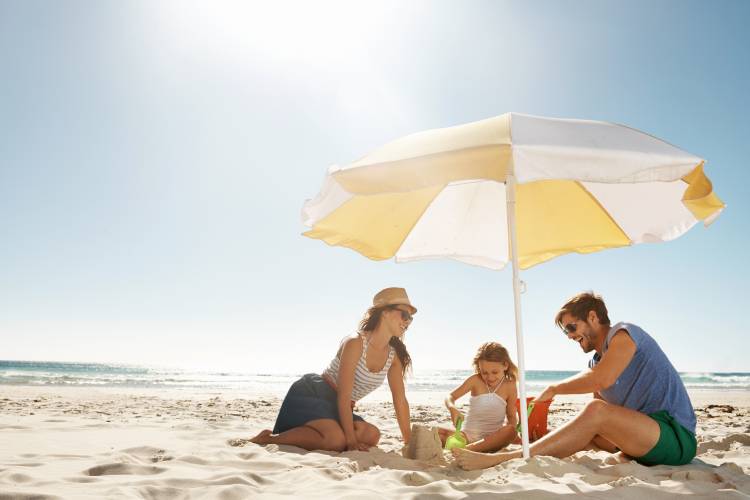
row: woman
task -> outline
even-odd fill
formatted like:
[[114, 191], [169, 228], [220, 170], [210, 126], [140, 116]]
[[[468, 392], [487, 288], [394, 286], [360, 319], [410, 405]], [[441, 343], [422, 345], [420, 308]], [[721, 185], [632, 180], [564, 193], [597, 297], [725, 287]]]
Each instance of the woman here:
[[366, 450], [379, 442], [380, 430], [352, 412], [355, 402], [379, 387], [387, 375], [397, 419], [404, 443], [408, 443], [410, 436], [410, 418], [408, 402], [405, 395], [404, 376], [412, 361], [402, 339], [416, 312], [403, 288], [387, 288], [374, 295], [373, 304], [359, 324], [358, 332], [344, 340], [333, 360], [322, 374], [306, 374], [291, 386], [282, 404], [273, 430], [264, 430], [250, 441], [259, 444], [290, 444], [310, 450], [327, 450], [340, 452], [346, 450]]

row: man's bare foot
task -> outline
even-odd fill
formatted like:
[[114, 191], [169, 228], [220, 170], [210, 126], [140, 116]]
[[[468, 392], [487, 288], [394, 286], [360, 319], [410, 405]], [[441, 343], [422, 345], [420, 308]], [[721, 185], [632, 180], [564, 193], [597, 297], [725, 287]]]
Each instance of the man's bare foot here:
[[465, 470], [472, 470], [488, 468], [499, 464], [516, 457], [511, 453], [487, 453], [475, 452], [468, 450], [455, 448], [451, 450], [458, 466]]
[[268, 429], [264, 429], [258, 434], [254, 437], [249, 440], [249, 441], [259, 445], [263, 445], [271, 443], [271, 439], [272, 431]]

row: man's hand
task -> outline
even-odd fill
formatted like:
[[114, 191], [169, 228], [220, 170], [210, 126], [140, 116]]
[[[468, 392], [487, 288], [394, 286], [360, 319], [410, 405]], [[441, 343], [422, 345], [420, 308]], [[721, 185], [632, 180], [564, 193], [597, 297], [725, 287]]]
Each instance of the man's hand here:
[[539, 401], [541, 402], [551, 400], [556, 394], [556, 385], [550, 385], [544, 389], [540, 395], [535, 398], [535, 401]]

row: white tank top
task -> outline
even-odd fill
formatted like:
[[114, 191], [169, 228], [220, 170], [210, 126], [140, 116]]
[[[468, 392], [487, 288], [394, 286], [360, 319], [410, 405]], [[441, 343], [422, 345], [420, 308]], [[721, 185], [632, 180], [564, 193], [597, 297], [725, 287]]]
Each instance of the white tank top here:
[[507, 402], [495, 392], [501, 386], [505, 379], [504, 377], [497, 386], [493, 390], [485, 384], [487, 387], [488, 393], [478, 395], [470, 397], [469, 407], [462, 430], [470, 437], [470, 441], [475, 441], [483, 438], [499, 429], [505, 423]]
[[[351, 401], [357, 401], [377, 389], [383, 382], [392, 363], [395, 352], [393, 348], [389, 345], [389, 353], [383, 369], [378, 372], [373, 372], [368, 369], [366, 365], [366, 355], [369, 343], [368, 337], [363, 337], [363, 345], [362, 354], [355, 368], [353, 385], [351, 397]], [[333, 359], [329, 365], [323, 373], [323, 377], [332, 382], [338, 387], [338, 380], [340, 364], [339, 353]]]

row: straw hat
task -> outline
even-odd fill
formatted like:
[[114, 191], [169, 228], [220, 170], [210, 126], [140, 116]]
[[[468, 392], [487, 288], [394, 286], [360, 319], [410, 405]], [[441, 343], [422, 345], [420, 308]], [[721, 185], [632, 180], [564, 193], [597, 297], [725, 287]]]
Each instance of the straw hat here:
[[382, 290], [375, 295], [373, 299], [373, 306], [380, 307], [391, 305], [405, 305], [410, 309], [412, 314], [416, 314], [417, 310], [411, 303], [404, 288], [390, 287]]

